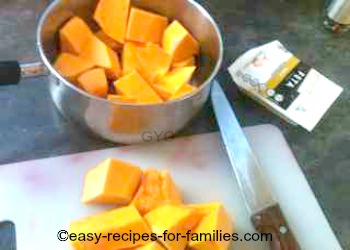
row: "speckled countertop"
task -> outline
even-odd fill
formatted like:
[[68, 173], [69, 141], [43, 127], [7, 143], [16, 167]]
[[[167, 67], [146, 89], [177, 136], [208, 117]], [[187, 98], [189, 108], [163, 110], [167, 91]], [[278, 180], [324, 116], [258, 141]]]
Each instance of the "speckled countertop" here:
[[[312, 188], [344, 249], [350, 249], [350, 81], [350, 33], [340, 36], [335, 36], [322, 29], [322, 18], [326, 2], [319, 0], [206, 0], [201, 2], [211, 12], [219, 24], [225, 37], [225, 58], [223, 67], [219, 77], [233, 103], [242, 123], [246, 126], [267, 123], [275, 124], [283, 131]], [[237, 91], [226, 70], [236, 57], [248, 49], [270, 41], [278, 39], [303, 60], [317, 69], [344, 88], [344, 92], [316, 129], [311, 133], [285, 123]], [[53, 156], [116, 146], [86, 134], [64, 120], [54, 107], [49, 97], [46, 78], [42, 77], [23, 81], [19, 86], [0, 87], [0, 164]], [[41, 0], [0, 0], [0, 60], [17, 59], [24, 61], [31, 61], [39, 59], [35, 47], [35, 31], [40, 12], [49, 1]], [[181, 134], [186, 135], [214, 131], [218, 128], [212, 119], [213, 113], [209, 102], [204, 110]], [[0, 232], [8, 236], [0, 237], [0, 249], [13, 249], [8, 245], [11, 239], [7, 225], [0, 225]]]

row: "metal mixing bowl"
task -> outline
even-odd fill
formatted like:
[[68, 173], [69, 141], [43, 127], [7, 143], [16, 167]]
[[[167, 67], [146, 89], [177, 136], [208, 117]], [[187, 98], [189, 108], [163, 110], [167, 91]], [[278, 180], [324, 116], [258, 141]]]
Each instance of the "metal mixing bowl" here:
[[74, 15], [82, 16], [92, 26], [97, 25], [90, 19], [98, 1], [84, 0], [56, 0], [51, 3], [42, 15], [37, 32], [37, 43], [41, 58], [48, 69], [51, 95], [54, 102], [60, 111], [71, 120], [90, 129], [94, 133], [108, 140], [125, 144], [131, 144], [154, 140], [164, 139], [178, 132], [200, 111], [209, 96], [211, 84], [221, 65], [223, 56], [223, 45], [222, 38], [217, 25], [208, 12], [199, 4], [192, 0], [138, 0], [132, 1], [132, 5], [167, 16], [171, 19], [177, 19], [191, 32], [200, 43], [201, 49], [201, 55], [199, 59], [200, 66], [194, 78], [194, 84], [199, 86], [198, 90], [194, 93], [181, 99], [160, 104], [148, 105], [140, 105], [112, 102], [92, 96], [77, 87], [65, 79], [53, 68], [52, 63], [57, 54], [57, 32], [68, 19]]

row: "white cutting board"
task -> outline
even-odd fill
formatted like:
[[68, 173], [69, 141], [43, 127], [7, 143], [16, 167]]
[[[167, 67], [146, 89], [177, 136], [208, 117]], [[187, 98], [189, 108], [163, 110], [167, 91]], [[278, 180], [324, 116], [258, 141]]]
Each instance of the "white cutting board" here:
[[[107, 207], [84, 206], [80, 202], [83, 181], [85, 173], [101, 161], [108, 157], [116, 157], [139, 165], [143, 168], [152, 167], [161, 169], [168, 168], [177, 184], [181, 189], [187, 202], [197, 202], [222, 201], [235, 222], [237, 231], [241, 237], [245, 233], [254, 231], [246, 210], [231, 167], [221, 146], [219, 133], [211, 133], [185, 138], [181, 138], [168, 142], [110, 149], [54, 158], [0, 166], [0, 219], [14, 221], [16, 228], [17, 250], [61, 250], [70, 249], [68, 242], [60, 242], [56, 237], [59, 230], [66, 229], [70, 221], [107, 209]], [[271, 187], [276, 197], [279, 201], [283, 211], [302, 248], [308, 250], [334, 250], [341, 249], [334, 235], [285, 140], [279, 130], [269, 124], [245, 129], [247, 136], [261, 164], [265, 174], [271, 182]], [[234, 249], [241, 250], [253, 250], [267, 249], [267, 243], [238, 241], [234, 245]]]

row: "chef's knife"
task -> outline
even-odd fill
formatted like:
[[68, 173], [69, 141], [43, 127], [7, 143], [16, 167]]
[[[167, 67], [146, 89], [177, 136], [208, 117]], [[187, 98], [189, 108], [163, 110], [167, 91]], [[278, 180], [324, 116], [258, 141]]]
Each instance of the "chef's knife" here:
[[212, 101], [216, 117], [221, 133], [222, 140], [227, 152], [228, 157], [232, 166], [240, 188], [244, 197], [246, 206], [251, 216], [252, 222], [258, 232], [272, 234], [272, 240], [270, 244], [272, 250], [294, 250], [298, 249], [298, 245], [281, 211], [278, 203], [270, 192], [268, 185], [262, 173], [258, 162], [251, 148], [223, 90], [217, 82], [214, 82], [212, 89], [211, 96]]

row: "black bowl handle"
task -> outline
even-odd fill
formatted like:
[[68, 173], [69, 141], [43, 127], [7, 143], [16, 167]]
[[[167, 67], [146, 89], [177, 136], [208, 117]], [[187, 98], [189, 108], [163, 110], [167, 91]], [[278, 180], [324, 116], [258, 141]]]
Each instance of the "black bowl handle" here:
[[5, 85], [18, 84], [21, 78], [21, 70], [20, 63], [17, 61], [7, 61], [3, 62], [0, 62], [0, 83], [1, 85]]
[[18, 84], [22, 78], [31, 77], [35, 77], [45, 75], [47, 75], [47, 71], [45, 66], [44, 64], [40, 62], [30, 63], [24, 63], [22, 64], [17, 61], [2, 61], [4, 62], [0, 62], [0, 85], [11, 85]]

